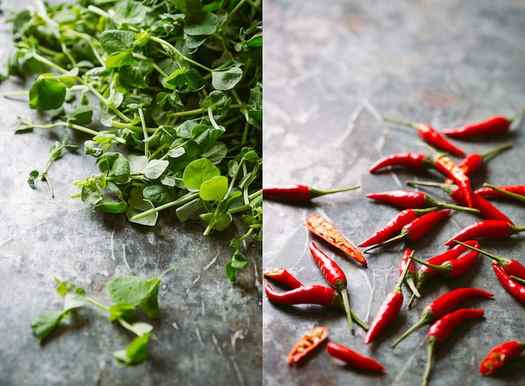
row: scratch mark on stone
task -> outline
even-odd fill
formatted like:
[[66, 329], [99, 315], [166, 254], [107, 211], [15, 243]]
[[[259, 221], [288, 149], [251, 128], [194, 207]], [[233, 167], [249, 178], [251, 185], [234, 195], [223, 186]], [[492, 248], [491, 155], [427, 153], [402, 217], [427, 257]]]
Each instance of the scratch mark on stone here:
[[195, 279], [194, 279], [190, 285], [186, 290], [186, 296], [188, 295], [190, 291], [200, 279], [201, 277], [200, 273], [199, 275], [197, 275]]
[[375, 288], [370, 281], [369, 277], [368, 276], [363, 270], [358, 270], [359, 274], [365, 278], [365, 281], [369, 289], [369, 297], [366, 314], [365, 317], [365, 321], [368, 321], [370, 316], [372, 303], [374, 294]]
[[200, 331], [198, 327], [196, 327], [195, 332], [198, 339], [202, 346], [203, 345], [204, 347], [204, 343], [200, 333]]
[[179, 330], [179, 327], [176, 321], [173, 321], [172, 323], [172, 327], [177, 330]]
[[206, 271], [213, 266], [216, 262], [218, 258], [218, 253], [203, 269], [203, 271]]
[[245, 385], [244, 380], [241, 373], [239, 368], [236, 362], [235, 361], [230, 359], [230, 361], [232, 364], [232, 366], [234, 369], [235, 374], [239, 384], [241, 385]]
[[213, 332], [212, 335], [212, 341], [216, 349], [220, 355], [224, 355], [217, 338]]
[[413, 354], [405, 361], [405, 365], [402, 367], [400, 371], [396, 376], [391, 385], [395, 385], [400, 379], [411, 365], [414, 359], [419, 353], [419, 349], [421, 346], [421, 341], [418, 345], [416, 350], [413, 350]]
[[116, 261], [114, 250], [114, 231], [112, 231], [111, 234], [110, 241], [111, 253], [111, 257], [113, 261]]
[[122, 253], [123, 259], [125, 263], [125, 264], [130, 272], [132, 273], [132, 270], [127, 260], [126, 253], [126, 247], [124, 243], [122, 246]]
[[231, 344], [233, 351], [236, 351], [236, 346], [237, 340], [241, 340], [245, 338], [245, 333], [243, 329], [238, 329], [240, 330], [235, 331], [233, 335], [231, 337]]

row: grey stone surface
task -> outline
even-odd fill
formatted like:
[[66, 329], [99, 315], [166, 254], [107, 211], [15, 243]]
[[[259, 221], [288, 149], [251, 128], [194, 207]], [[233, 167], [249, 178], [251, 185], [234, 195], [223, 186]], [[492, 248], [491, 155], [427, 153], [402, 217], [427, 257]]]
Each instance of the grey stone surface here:
[[[50, 174], [55, 186], [56, 198], [51, 200], [45, 186], [34, 192], [26, 184], [28, 172], [45, 164], [49, 148], [60, 132], [37, 131], [32, 134], [14, 135], [18, 116], [32, 115], [26, 103], [1, 98], [0, 103], [0, 204], [0, 321], [0, 385], [56, 386], [119, 385], [257, 385], [261, 383], [261, 308], [253, 268], [246, 272], [239, 286], [231, 286], [225, 277], [224, 266], [229, 256], [226, 237], [203, 238], [201, 226], [176, 224], [173, 213], [162, 216], [161, 226], [154, 229], [141, 228], [130, 225], [124, 218], [107, 216], [96, 213], [80, 202], [68, 198], [75, 190], [71, 183], [96, 172], [93, 159], [81, 154], [68, 154], [51, 168]], [[55, 294], [52, 280], [54, 276], [73, 281], [101, 299], [107, 300], [103, 285], [114, 275], [136, 274], [142, 276], [153, 276], [172, 265], [176, 266], [176, 271], [166, 276], [160, 291], [161, 316], [155, 327], [156, 340], [151, 343], [151, 359], [144, 364], [131, 368], [119, 368], [113, 363], [112, 352], [126, 346], [131, 337], [94, 310], [82, 313], [79, 327], [66, 330], [41, 347], [31, 333], [30, 320], [42, 311], [59, 308], [62, 304]], [[0, 59], [3, 67], [11, 46], [9, 29], [2, 16], [0, 22]], [[9, 81], [0, 86], [0, 92], [23, 89], [23, 85]], [[23, 7], [31, 1], [3, 1], [4, 7]], [[260, 252], [253, 250], [250, 257], [255, 261]]]
[[[368, 175], [367, 168], [380, 156], [403, 151], [428, 151], [411, 131], [389, 127], [379, 122], [372, 112], [376, 110], [392, 116], [429, 121], [439, 127], [480, 119], [492, 114], [513, 114], [525, 105], [524, 65], [525, 5], [522, 1], [394, 1], [374, 2], [352, 1], [290, 1], [268, 0], [265, 4], [265, 81], [264, 186], [303, 182], [322, 187], [360, 184], [363, 190], [318, 200], [312, 208], [293, 207], [275, 203], [265, 203], [264, 268], [286, 266], [307, 283], [323, 282], [306, 249], [308, 237], [302, 224], [306, 214], [313, 209], [331, 218], [352, 240], [360, 241], [391, 219], [397, 210], [367, 202], [365, 193], [402, 188], [402, 181], [415, 176], [408, 172]], [[394, 335], [416, 320], [425, 304], [448, 289], [463, 286], [487, 287], [495, 293], [496, 301], [468, 303], [486, 308], [486, 321], [471, 324], [439, 351], [431, 382], [432, 386], [469, 385], [525, 385], [525, 368], [523, 360], [496, 378], [482, 378], [477, 370], [480, 360], [491, 346], [505, 339], [524, 338], [525, 310], [497, 284], [488, 260], [482, 258], [478, 267], [463, 278], [427, 288], [423, 300], [410, 312], [403, 310], [400, 320], [385, 339], [370, 348], [364, 345], [362, 332], [351, 338], [341, 313], [306, 307], [292, 309], [276, 307], [264, 300], [263, 309], [264, 385], [418, 385], [425, 361], [424, 330], [414, 334], [394, 351], [389, 346]], [[353, 371], [337, 364], [324, 353], [319, 353], [301, 368], [287, 368], [286, 354], [297, 339], [315, 324], [327, 325], [332, 339], [378, 358], [388, 369], [387, 376], [379, 377]], [[399, 245], [369, 256], [369, 267], [366, 271], [339, 259], [348, 276], [352, 304], [357, 313], [371, 320], [398, 277], [397, 265], [403, 245]], [[478, 174], [477, 184], [485, 178], [496, 184], [524, 183], [524, 139], [522, 126], [515, 134], [499, 141], [514, 141], [515, 149], [492, 161], [487, 169]], [[443, 250], [443, 242], [461, 228], [476, 221], [471, 215], [458, 214], [415, 245], [418, 255], [425, 258]], [[482, 242], [483, 246], [500, 254], [522, 259], [525, 240], [522, 236], [499, 242]], [[525, 223], [524, 206], [502, 202], [495, 205], [507, 212], [516, 223]], [[482, 151], [496, 145], [496, 140], [485, 143], [461, 143], [470, 151]], [[421, 174], [418, 178], [429, 179], [429, 175]]]

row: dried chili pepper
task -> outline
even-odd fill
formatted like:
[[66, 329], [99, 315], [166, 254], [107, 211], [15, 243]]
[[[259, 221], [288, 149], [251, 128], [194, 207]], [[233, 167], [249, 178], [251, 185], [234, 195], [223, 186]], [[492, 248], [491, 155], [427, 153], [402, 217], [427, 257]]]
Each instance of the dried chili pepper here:
[[351, 307], [350, 309], [349, 297], [347, 289], [347, 279], [345, 273], [335, 261], [318, 248], [318, 247], [314, 242], [310, 242], [309, 249], [311, 254], [316, 264], [321, 272], [327, 283], [339, 293], [342, 299], [346, 315], [349, 328], [352, 332], [352, 318], [355, 317]]
[[470, 139], [475, 137], [504, 135], [509, 131], [513, 121], [506, 117], [497, 115], [488, 118], [482, 121], [469, 124], [460, 127], [442, 130], [442, 134], [453, 138], [462, 139]]
[[503, 288], [512, 296], [521, 303], [525, 305], [525, 286], [512, 278], [504, 269], [504, 268], [493, 262], [492, 267], [498, 280]]
[[335, 193], [351, 191], [360, 188], [357, 186], [324, 190], [315, 188], [307, 185], [300, 184], [287, 187], [279, 187], [263, 188], [263, 196], [265, 199], [284, 202], [305, 203], [309, 202], [315, 198]]
[[497, 220], [485, 220], [469, 226], [465, 228], [449, 239], [444, 245], [452, 246], [455, 241], [463, 241], [482, 238], [489, 238], [496, 239], [507, 238], [513, 235], [513, 234], [525, 231], [525, 226], [517, 226], [505, 221]]
[[384, 367], [375, 359], [364, 355], [354, 351], [347, 347], [343, 345], [332, 342], [329, 342], [327, 346], [327, 351], [329, 355], [340, 360], [353, 367], [358, 369], [363, 370], [380, 373], [384, 373], [385, 371]]
[[[474, 207], [478, 210], [480, 215], [486, 219], [506, 221], [512, 223], [512, 220], [504, 213], [483, 197], [476, 194], [474, 194]], [[431, 182], [429, 181], [407, 181], [408, 185], [413, 187], [422, 186], [439, 187], [446, 193], [450, 195], [455, 202], [461, 205], [465, 205], [465, 200], [463, 192], [456, 186], [452, 184]]]
[[418, 329], [439, 319], [452, 311], [465, 301], [471, 299], [475, 298], [492, 299], [494, 295], [486, 290], [477, 288], [457, 288], [442, 295], [433, 301], [423, 309], [420, 319], [397, 338], [392, 347], [396, 347], [399, 343], [405, 339]]
[[278, 283], [286, 287], [291, 289], [295, 289], [303, 286], [303, 283], [297, 279], [297, 278], [284, 268], [276, 268], [271, 270], [266, 270], [263, 275], [268, 279]]
[[439, 274], [441, 274], [449, 278], [456, 278], [461, 276], [472, 269], [472, 268], [477, 262], [479, 253], [475, 251], [470, 252], [453, 260], [450, 260], [440, 265], [432, 264], [412, 256], [411, 259], [421, 264], [431, 268]]
[[[393, 291], [388, 295], [382, 304], [365, 338], [365, 344], [368, 344], [375, 340], [386, 328], [394, 322], [398, 315], [403, 303], [402, 285], [410, 268], [410, 264], [405, 264], [405, 266], [398, 282], [395, 286]], [[408, 253], [412, 255], [414, 251], [407, 248], [405, 251], [405, 255]]]
[[485, 183], [482, 188], [475, 192], [481, 192], [483, 196], [495, 197], [500, 198], [510, 198], [518, 201], [525, 202], [525, 186], [521, 185], [513, 186], [505, 186], [499, 187], [491, 184]]
[[417, 241], [424, 236], [437, 224], [450, 216], [450, 210], [446, 209], [441, 209], [443, 210], [433, 211], [417, 218], [410, 223], [404, 226], [399, 234], [385, 241], [373, 245], [367, 248], [364, 252], [404, 239], [408, 239], [413, 242]]
[[427, 335], [427, 362], [423, 376], [421, 385], [426, 386], [428, 385], [430, 374], [432, 368], [434, 351], [435, 351], [437, 343], [442, 344], [453, 332], [458, 326], [467, 320], [478, 319], [484, 317], [484, 309], [464, 309], [466, 308], [457, 310], [446, 315], [432, 325]]
[[425, 142], [431, 146], [439, 150], [442, 150], [456, 156], [461, 157], [465, 157], [465, 151], [459, 147], [448, 141], [445, 137], [429, 124], [417, 123], [403, 121], [390, 118], [384, 117], [384, 120], [391, 123], [408, 127], [416, 129], [419, 137]]
[[520, 356], [525, 348], [525, 343], [517, 340], [511, 340], [499, 344], [493, 347], [487, 354], [480, 364], [480, 373], [484, 376], [489, 376], [496, 372], [499, 369], [512, 360]]
[[305, 223], [308, 230], [313, 234], [326, 242], [330, 245], [343, 253], [361, 266], [366, 267], [367, 265], [367, 261], [362, 253], [354, 244], [344, 237], [340, 231], [336, 229], [334, 225], [326, 219], [319, 215], [314, 213], [307, 217]]
[[419, 298], [421, 296], [417, 287], [416, 283], [418, 275], [416, 265], [411, 258], [415, 252], [412, 248], [405, 248], [404, 252], [402, 256], [399, 269], [402, 276], [404, 269], [407, 267], [408, 271], [404, 280], [407, 285], [414, 296]]
[[337, 292], [333, 288], [316, 284], [315, 285], [305, 286], [287, 291], [283, 292], [278, 292], [273, 289], [269, 285], [265, 286], [265, 292], [269, 300], [273, 303], [285, 305], [315, 304], [325, 306], [338, 306], [341, 301]]
[[387, 167], [400, 166], [407, 167], [411, 169], [421, 170], [431, 166], [431, 163], [426, 155], [420, 153], [409, 152], [405, 153], [399, 153], [388, 156], [381, 159], [376, 162], [369, 170], [370, 173], [376, 173], [382, 170]]
[[470, 153], [462, 160], [458, 166], [467, 176], [470, 176], [482, 166], [490, 160], [494, 158], [506, 150], [512, 148], [513, 144], [508, 143], [489, 150], [481, 154], [477, 153]]
[[515, 276], [520, 278], [525, 279], [525, 266], [520, 262], [518, 260], [506, 258], [506, 257], [496, 255], [483, 250], [471, 245], [466, 244], [459, 241], [455, 242], [470, 249], [478, 252], [488, 257], [495, 263], [504, 269], [504, 270], [508, 275]]
[[298, 365], [308, 356], [312, 354], [315, 350], [319, 348], [322, 343], [328, 338], [328, 332], [325, 327], [319, 326], [309, 331], [304, 335], [301, 338], [293, 347], [289, 353], [287, 358], [289, 366]]
[[383, 202], [402, 209], [412, 209], [430, 207], [446, 208], [474, 213], [479, 213], [478, 209], [474, 209], [456, 205], [437, 200], [425, 192], [418, 191], [414, 191], [394, 190], [396, 191], [391, 191], [367, 194], [367, 197], [373, 200]]

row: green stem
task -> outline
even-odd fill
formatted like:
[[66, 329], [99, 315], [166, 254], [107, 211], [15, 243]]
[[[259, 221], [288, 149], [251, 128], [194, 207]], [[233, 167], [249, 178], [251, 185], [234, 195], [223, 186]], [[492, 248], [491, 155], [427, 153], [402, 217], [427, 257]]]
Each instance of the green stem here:
[[430, 338], [430, 339], [427, 344], [427, 361], [422, 379], [422, 381], [421, 386], [428, 386], [431, 371], [433, 363], [433, 356], [435, 344], [435, 339]]
[[462, 242], [458, 240], [454, 240], [452, 241], [463, 246], [467, 248], [478, 252], [490, 258], [495, 261], [500, 265], [504, 265], [508, 264], [509, 260], [510, 259], [504, 258], [506, 257], [496, 255], [480, 249], [470, 245]]
[[483, 186], [488, 187], [508, 197], [513, 198], [519, 201], [524, 202], [525, 202], [525, 196], [502, 189], [501, 189], [494, 185], [488, 183], [484, 183]]
[[418, 258], [412, 256], [410, 259], [415, 261], [420, 264], [433, 269], [440, 272], [446, 273], [450, 271], [451, 270], [447, 268], [442, 265], [438, 265], [432, 264]]
[[508, 143], [495, 148], [488, 151], [482, 154], [481, 155], [484, 161], [486, 162], [492, 159], [500, 154], [506, 150], [507, 150], [513, 147], [513, 143]]
[[510, 120], [512, 122], [517, 121], [515, 120], [520, 120], [525, 114], [525, 106], [523, 109], [513, 116]]
[[342, 188], [332, 189], [327, 189], [325, 190], [313, 188], [310, 189], [310, 194], [311, 198], [315, 198], [320, 197], [326, 195], [342, 192], [344, 192], [356, 190], [360, 188], [361, 187], [357, 185], [355, 186]]
[[368, 251], [384, 246], [403, 239], [407, 237], [407, 232], [403, 231], [400, 234], [380, 243], [371, 246], [363, 250], [364, 253], [368, 253]]
[[412, 293], [411, 301], [413, 296], [419, 298], [422, 296], [421, 295], [412, 277], [409, 277], [406, 281], [407, 285]]
[[383, 120], [386, 122], [390, 123], [407, 127], [411, 128], [418, 129], [419, 125], [415, 123], [402, 120], [400, 120], [388, 117], [383, 117]]
[[144, 152], [147, 159], [149, 156], [148, 134], [145, 121], [143, 112], [142, 107], [138, 109], [140, 119], [141, 121], [142, 128], [144, 140]]
[[426, 325], [430, 322], [424, 317], [423, 316], [420, 320], [410, 327], [395, 340], [391, 347], [394, 348], [414, 332], [419, 329], [425, 325]]
[[516, 281], [521, 284], [524, 284], [525, 286], [525, 279], [523, 278], [518, 277], [513, 275], [511, 275], [510, 278], [515, 281]]
[[169, 115], [177, 117], [181, 117], [198, 114], [205, 113], [207, 112], [207, 108], [197, 108], [199, 109], [188, 110], [180, 112], [176, 112]]
[[461, 211], [475, 214], [479, 214], [480, 212], [479, 210], [474, 208], [470, 208], [450, 203], [439, 201], [432, 200], [430, 201], [431, 205], [435, 205], [443, 208], [447, 208], [452, 209], [457, 211]]
[[29, 91], [27, 90], [18, 90], [14, 91], [8, 91], [0, 93], [0, 97], [4, 97], [19, 96], [27, 96], [29, 95]]
[[340, 291], [340, 292], [344, 309], [346, 314], [347, 323], [350, 331], [353, 336], [355, 334], [353, 328], [352, 317], [350, 305], [349, 301], [348, 292], [346, 288], [345, 288]]
[[39, 124], [29, 123], [18, 128], [16, 131], [22, 131], [34, 128], [50, 129], [60, 127], [66, 127], [85, 133], [90, 135], [95, 136], [99, 134], [99, 132], [73, 123], [69, 123], [60, 121], [49, 124]]
[[118, 318], [120, 319], [117, 319], [120, 325], [129, 331], [133, 333], [138, 336], [139, 336], [134, 330], [132, 325], [131, 325], [123, 319], [122, 318]]
[[[399, 279], [394, 288], [396, 292], [401, 292], [401, 288], [403, 283], [404, 282], [409, 269], [411, 264], [410, 263], [408, 260], [401, 274]], [[414, 254], [414, 251], [412, 249], [411, 256]]]
[[109, 313], [110, 312], [109, 307], [106, 306], [99, 302], [93, 298], [86, 296], [85, 299], [89, 302], [94, 305], [98, 308], [104, 311]]
[[174, 52], [184, 60], [211, 73], [214, 71], [210, 68], [197, 62], [183, 54], [171, 44], [163, 39], [154, 36], [150, 36], [150, 39], [155, 42], [168, 49], [168, 51]]
[[51, 61], [46, 58], [35, 52], [32, 55], [34, 59], [54, 69], [63, 74], [71, 75], [70, 74], [70, 72], [65, 69], [57, 64]]
[[129, 220], [136, 220], [141, 219], [155, 213], [171, 207], [179, 206], [185, 204], [190, 201], [191, 201], [199, 196], [199, 192], [193, 192], [185, 195], [176, 200], [145, 211], [135, 215]]
[[407, 185], [411, 187], [425, 186], [430, 187], [437, 187], [442, 189], [445, 184], [436, 182], [428, 181], [420, 181], [410, 180], [406, 182]]

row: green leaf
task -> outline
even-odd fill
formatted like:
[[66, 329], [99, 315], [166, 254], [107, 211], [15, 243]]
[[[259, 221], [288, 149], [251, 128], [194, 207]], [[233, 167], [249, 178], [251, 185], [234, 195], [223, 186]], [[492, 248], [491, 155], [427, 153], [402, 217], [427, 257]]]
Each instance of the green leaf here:
[[169, 161], [166, 160], [162, 160], [154, 159], [150, 161], [149, 161], [147, 165], [144, 170], [144, 174], [146, 178], [153, 180], [159, 178], [166, 170], [169, 165]]
[[27, 182], [30, 187], [35, 190], [37, 189], [36, 184], [37, 179], [40, 177], [40, 172], [37, 170], [32, 170], [29, 174], [29, 176]]
[[134, 62], [134, 60], [130, 52], [126, 51], [122, 51], [124, 52], [119, 52], [108, 56], [106, 59], [105, 64], [106, 68], [110, 69], [117, 68], [128, 65]]
[[63, 105], [66, 95], [66, 86], [60, 81], [54, 79], [40, 78], [34, 82], [30, 90], [29, 97], [29, 104], [32, 109], [43, 111], [57, 109]]
[[184, 33], [191, 36], [200, 35], [211, 35], [215, 33], [220, 22], [220, 18], [216, 15], [212, 13], [204, 12], [206, 13], [202, 13], [200, 17], [194, 18], [184, 25]]
[[147, 359], [148, 355], [148, 346], [150, 335], [151, 334], [147, 333], [137, 337], [123, 350], [118, 351], [114, 352], [114, 357], [118, 362], [129, 366], [139, 364], [143, 362]]
[[180, 146], [169, 150], [167, 154], [168, 154], [168, 157], [173, 158], [178, 158], [184, 155], [186, 151], [185, 151], [184, 147]]
[[143, 198], [140, 192], [139, 188], [135, 188], [130, 195], [129, 206], [127, 213], [127, 217], [130, 222], [136, 223], [141, 225], [150, 226], [155, 226], [158, 219], [158, 211], [139, 219], [131, 219], [136, 215], [150, 209], [152, 209], [155, 207], [151, 200]]
[[140, 2], [131, 0], [124, 0], [117, 3], [114, 8], [115, 14], [115, 21], [120, 24], [140, 24], [145, 22], [146, 16], [150, 8], [144, 6]]
[[183, 175], [183, 181], [186, 188], [190, 190], [199, 190], [203, 182], [220, 175], [220, 170], [209, 160], [205, 158], [201, 158], [193, 161], [188, 164], [184, 170]]
[[109, 310], [109, 314], [108, 319], [111, 321], [115, 321], [119, 319], [123, 319], [126, 320], [132, 317], [133, 314], [136, 308], [137, 307], [132, 305], [121, 303], [117, 303], [119, 304], [114, 304], [110, 305]]
[[228, 228], [232, 222], [232, 217], [230, 213], [224, 212], [220, 212], [216, 213], [205, 213], [200, 216], [201, 220], [207, 224], [211, 224], [211, 228], [218, 231], [222, 231]]
[[113, 54], [118, 53], [122, 51], [130, 50], [133, 46], [135, 39], [135, 33], [131, 31], [119, 30], [105, 30], [100, 36], [100, 43], [105, 51], [109, 54]]
[[66, 312], [62, 311], [56, 312], [50, 312], [44, 313], [38, 316], [32, 321], [31, 328], [34, 336], [41, 342], [45, 339], [58, 328]]
[[113, 303], [121, 304], [120, 303], [138, 307], [151, 318], [155, 318], [159, 315], [158, 296], [158, 292], [160, 284], [160, 278], [143, 279], [135, 276], [125, 276], [112, 279], [108, 284], [107, 288]]
[[215, 176], [203, 182], [200, 187], [200, 196], [202, 200], [209, 201], [221, 201], [224, 197], [228, 189], [228, 181], [227, 177], [223, 176]]
[[68, 121], [75, 124], [87, 126], [92, 122], [93, 112], [91, 106], [87, 105], [80, 105], [77, 107], [68, 113], [67, 112], [67, 117]]
[[99, 210], [106, 213], [117, 214], [125, 213], [128, 208], [127, 202], [123, 200], [123, 196], [121, 190], [114, 184], [109, 181], [106, 187], [100, 191], [101, 197], [96, 203], [95, 207]]
[[262, 47], [263, 43], [263, 38], [262, 34], [257, 34], [253, 36], [247, 41], [246, 42], [246, 46], [250, 48], [258, 48]]
[[214, 70], [212, 73], [212, 83], [213, 87], [217, 90], [224, 90], [222, 91], [233, 89], [239, 82], [242, 78], [243, 72], [240, 67], [234, 66], [224, 70]]
[[208, 159], [215, 164], [219, 164], [226, 156], [228, 153], [228, 147], [223, 143], [217, 143], [214, 145], [208, 150], [202, 154], [202, 157]]

